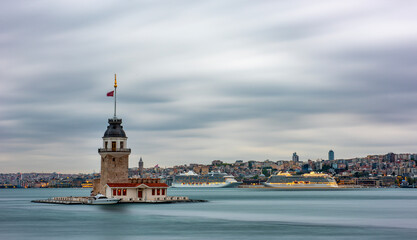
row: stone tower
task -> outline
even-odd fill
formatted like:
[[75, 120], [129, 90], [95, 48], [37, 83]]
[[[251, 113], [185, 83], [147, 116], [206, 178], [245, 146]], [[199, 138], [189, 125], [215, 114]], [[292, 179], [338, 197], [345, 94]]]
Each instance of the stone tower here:
[[94, 181], [93, 191], [93, 195], [100, 193], [105, 195], [105, 187], [107, 183], [124, 183], [128, 182], [128, 161], [131, 149], [127, 148], [127, 137], [121, 125], [123, 119], [113, 118], [108, 120], [109, 124], [105, 133], [103, 137], [103, 148], [99, 148], [98, 151], [101, 156], [101, 178]]

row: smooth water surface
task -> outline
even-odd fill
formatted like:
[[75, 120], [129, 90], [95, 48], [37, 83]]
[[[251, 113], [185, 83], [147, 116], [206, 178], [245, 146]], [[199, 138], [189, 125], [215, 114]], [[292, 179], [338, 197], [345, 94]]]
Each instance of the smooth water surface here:
[[379, 239], [415, 239], [417, 235], [417, 191], [413, 189], [381, 189], [317, 190], [313, 191], [303, 190], [288, 191], [269, 189], [168, 189], [170, 196], [188, 196], [192, 199], [205, 199], [210, 201], [205, 203], [147, 204], [122, 204], [110, 206], [76, 205], [62, 205], [31, 203], [30, 200], [61, 196], [88, 196], [91, 189], [0, 189], [0, 239], [214, 239]]

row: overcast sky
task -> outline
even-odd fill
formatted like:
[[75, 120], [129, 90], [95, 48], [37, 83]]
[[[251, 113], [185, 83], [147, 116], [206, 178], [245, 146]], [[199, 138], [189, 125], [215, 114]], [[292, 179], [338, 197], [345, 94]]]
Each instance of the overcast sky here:
[[131, 152], [130, 167], [136, 167], [141, 155], [147, 167], [199, 163], [207, 164], [216, 158], [230, 163], [236, 160], [290, 160], [293, 152], [297, 152], [302, 160], [326, 158], [328, 151], [333, 148], [336, 158], [349, 158], [373, 154], [417, 152], [417, 1], [223, 1], [1, 1], [0, 7], [0, 172], [55, 172], [71, 173], [100, 171], [100, 157], [96, 150], [102, 146], [102, 137], [113, 114], [113, 99], [105, 96], [113, 87], [114, 72], [118, 77], [118, 117], [122, 118]]

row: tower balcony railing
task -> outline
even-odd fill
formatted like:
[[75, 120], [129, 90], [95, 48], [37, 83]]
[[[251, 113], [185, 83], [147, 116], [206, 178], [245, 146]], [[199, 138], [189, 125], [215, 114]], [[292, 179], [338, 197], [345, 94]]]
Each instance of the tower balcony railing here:
[[112, 152], [126, 152], [130, 153], [131, 151], [131, 149], [129, 148], [99, 148], [98, 151], [99, 153]]

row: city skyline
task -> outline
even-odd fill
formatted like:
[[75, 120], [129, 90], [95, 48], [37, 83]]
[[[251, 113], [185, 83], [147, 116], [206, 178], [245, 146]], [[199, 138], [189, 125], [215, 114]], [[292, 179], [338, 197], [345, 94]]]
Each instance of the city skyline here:
[[99, 172], [100, 156], [97, 151], [101, 146], [108, 119], [113, 116], [113, 99], [105, 97], [113, 88], [114, 73], [118, 77], [117, 100], [117, 117], [122, 118], [128, 141], [128, 148], [133, 149], [128, 166], [135, 167], [142, 156], [146, 167], [196, 163], [209, 163], [217, 158], [230, 163], [236, 160], [289, 160], [295, 151], [302, 161], [328, 158], [329, 149], [333, 149], [337, 158], [344, 159], [375, 154], [416, 152], [417, 132], [417, 92], [416, 71], [417, 57], [416, 2], [368, 1], [348, 2], [318, 1], [313, 4], [308, 1], [272, 2], [213, 1], [209, 2], [179, 1], [169, 3], [157, 1], [120, 3], [115, 1], [63, 2], [45, 1], [41, 2], [1, 2], [0, 59], [0, 102], [0, 172], [45, 172], [80, 173]]

